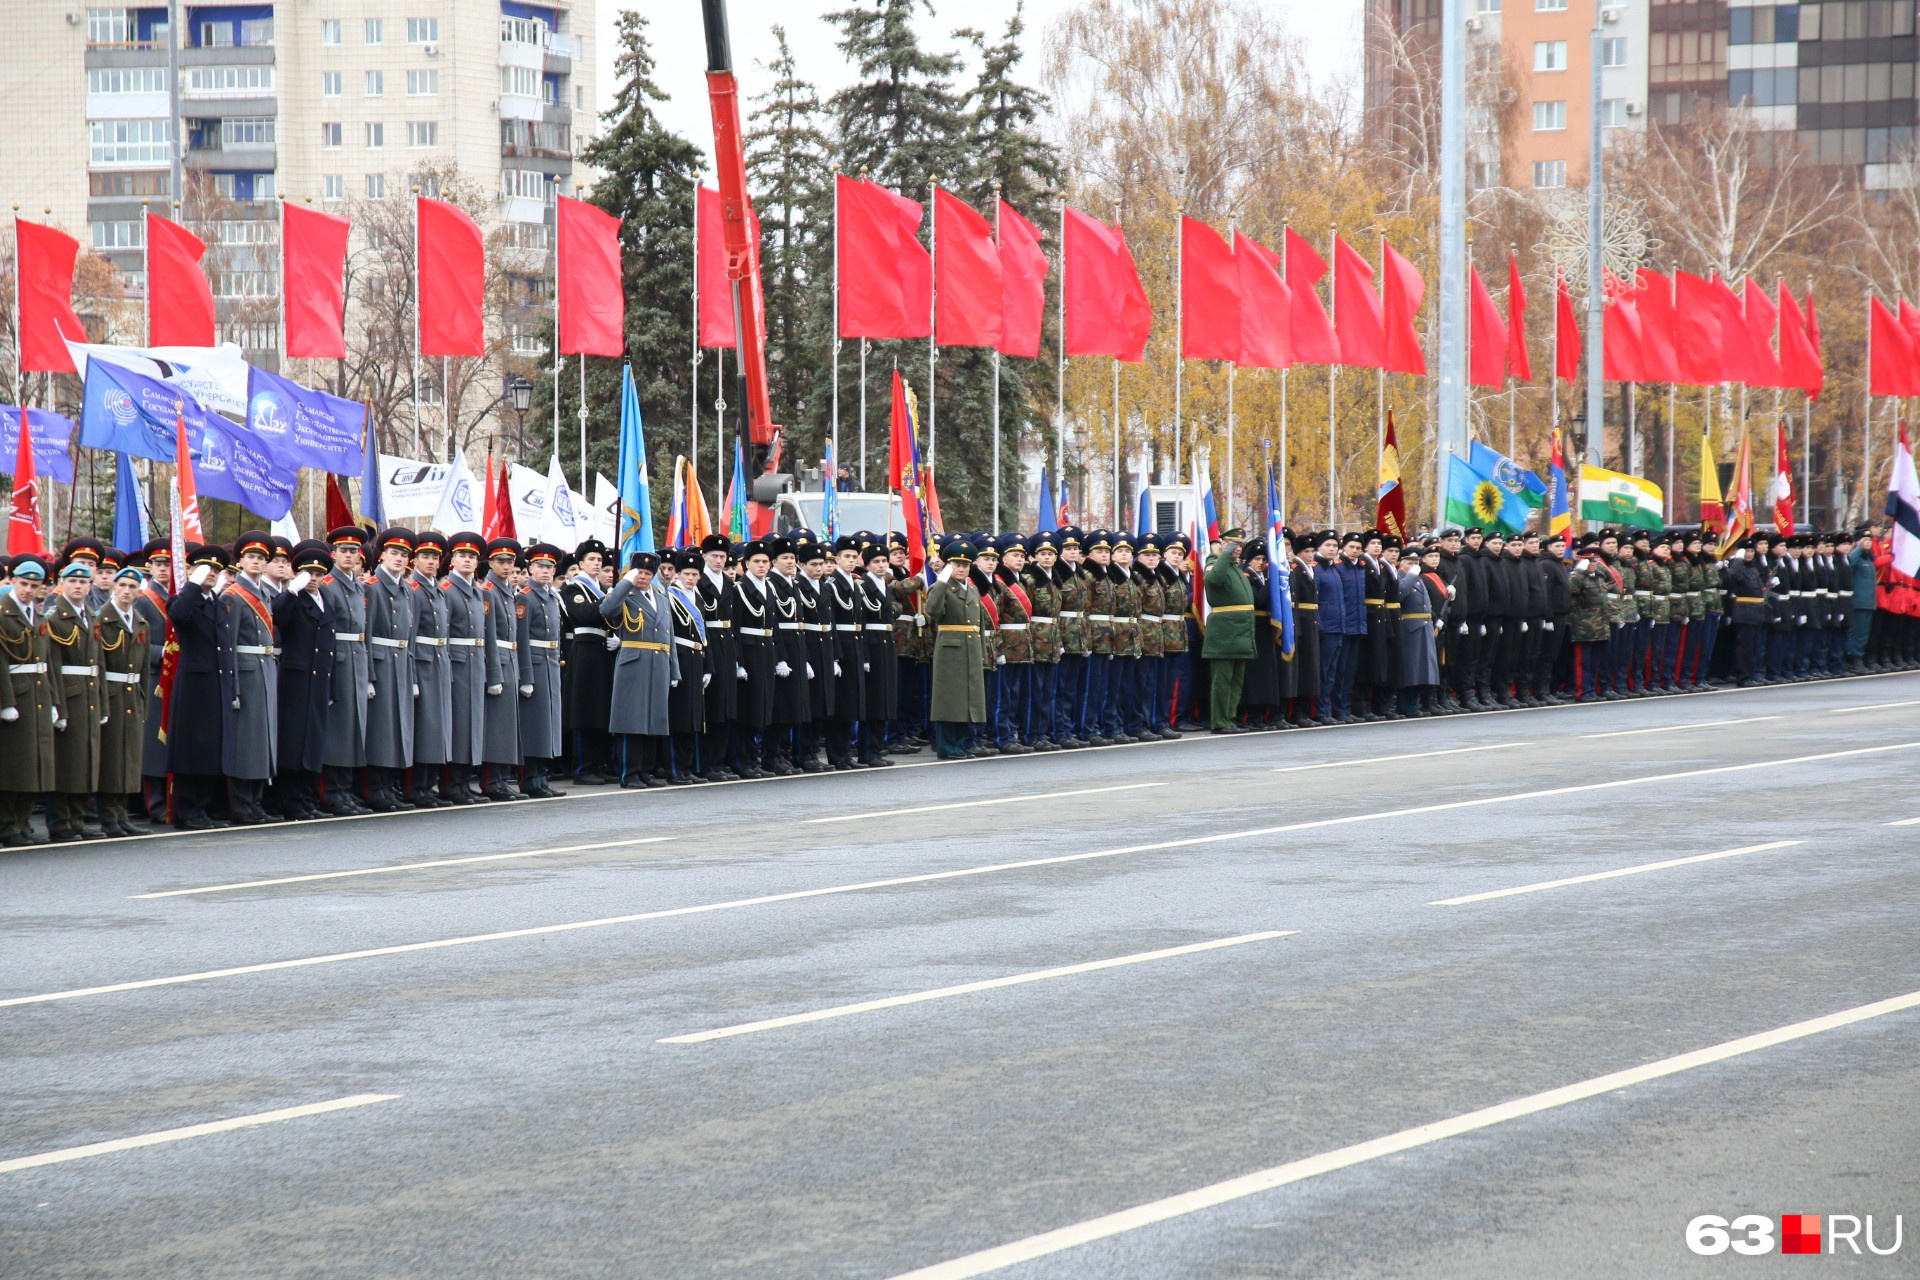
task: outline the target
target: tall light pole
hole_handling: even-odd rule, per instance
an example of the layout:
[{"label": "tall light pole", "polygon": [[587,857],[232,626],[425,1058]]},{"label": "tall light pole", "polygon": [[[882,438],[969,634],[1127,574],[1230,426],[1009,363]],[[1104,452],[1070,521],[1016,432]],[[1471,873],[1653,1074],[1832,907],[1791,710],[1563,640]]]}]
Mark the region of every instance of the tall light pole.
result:
[{"label": "tall light pole", "polygon": [[[516,414],[517,422],[516,439],[517,459],[523,463],[525,459],[524,423],[525,415],[531,406],[531,400],[534,384],[523,376],[515,376],[508,384],[507,389],[510,403]],[[557,436],[554,445],[557,453]]]},{"label": "tall light pole", "polygon": [[1605,0],[1595,0],[1590,38],[1590,66],[1589,173],[1587,208],[1587,293],[1586,372],[1587,462],[1597,467],[1603,465],[1604,421],[1603,227],[1602,90],[1603,13]]},{"label": "tall light pole", "polygon": [[1435,528],[1444,524],[1446,458],[1466,449],[1466,205],[1465,40],[1465,0],[1443,0],[1441,50],[1439,333],[1437,405],[1438,438],[1435,449],[1433,495]]}]

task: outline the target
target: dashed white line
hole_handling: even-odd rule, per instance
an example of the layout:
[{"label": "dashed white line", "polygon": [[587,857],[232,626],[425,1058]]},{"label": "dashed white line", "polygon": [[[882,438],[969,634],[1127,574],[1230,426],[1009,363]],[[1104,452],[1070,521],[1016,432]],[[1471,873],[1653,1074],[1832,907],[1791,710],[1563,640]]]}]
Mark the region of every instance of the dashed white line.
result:
[{"label": "dashed white line", "polygon": [[1043,800],[1153,788],[1166,785],[1160,782],[1142,782],[1071,790],[992,797],[985,799],[817,817],[805,820],[807,824],[826,824],[905,816],[924,813],[999,805],[1026,801]]},{"label": "dashed white line", "polygon": [[1523,747],[1533,745],[1528,741],[1509,741],[1474,746],[1403,754],[1363,757],[1346,760],[1323,762],[1277,768],[1271,770],[1276,773],[1287,773],[1316,770],[1363,764],[1369,765],[1383,763]]},{"label": "dashed white line", "polygon": [[105,1141],[29,1156],[0,1161],[0,1174],[83,1159],[111,1153],[184,1140],[203,1136],[363,1106],[395,1099],[401,1095],[359,1094],[338,1099]]},{"label": "dashed white line", "polygon": [[1753,723],[1781,719],[1782,715],[1766,715],[1716,721],[1701,722],[1583,734],[1584,739],[1600,739],[1670,732]]},{"label": "dashed white line", "polygon": [[132,895],[135,900],[156,899],[230,891],[471,864],[663,842],[673,837],[652,836],[594,843],[471,856],[330,872],[316,873]]},{"label": "dashed white line", "polygon": [[1428,903],[1437,906],[1454,906],[1571,886],[1706,862],[1803,844],[1804,840],[1782,840],[1699,855],[1633,866],[1602,872],[1536,883],[1500,890],[1462,896]]}]

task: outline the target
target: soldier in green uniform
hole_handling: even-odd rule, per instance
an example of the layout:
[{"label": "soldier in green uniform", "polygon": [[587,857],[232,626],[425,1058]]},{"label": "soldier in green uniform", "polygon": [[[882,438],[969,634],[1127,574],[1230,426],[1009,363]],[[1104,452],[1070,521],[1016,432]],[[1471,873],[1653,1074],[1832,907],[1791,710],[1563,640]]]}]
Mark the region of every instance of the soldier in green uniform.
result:
[{"label": "soldier in green uniform", "polygon": [[1031,600],[1021,579],[1026,565],[1026,546],[1016,534],[999,539],[1001,553],[999,566],[992,576],[992,597],[997,618],[999,689],[995,743],[1005,755],[1029,754],[1034,750],[1030,725],[1031,681],[1036,641]]},{"label": "soldier in green uniform", "polygon": [[1065,736],[1057,718],[1058,707],[1056,681],[1062,655],[1059,612],[1061,592],[1055,573],[1059,563],[1057,532],[1038,532],[1024,541],[1029,561],[1019,576],[1031,606],[1033,662],[1031,666],[1028,721],[1029,743],[1036,751],[1058,750],[1060,737]]},{"label": "soldier in green uniform", "polygon": [[139,834],[128,820],[129,797],[141,789],[144,734],[149,697],[146,681],[149,637],[149,622],[135,607],[144,578],[138,567],[127,566],[116,570],[109,599],[96,616],[93,629],[101,670],[102,717],[100,761],[97,794],[102,833],[110,837]]},{"label": "soldier in green uniform", "polygon": [[1088,657],[1084,715],[1085,732],[1081,736],[1092,746],[1112,745],[1107,717],[1112,670],[1113,584],[1110,574],[1112,545],[1111,534],[1096,529],[1088,534],[1083,546],[1086,558],[1082,572],[1088,577],[1087,620]]},{"label": "soldier in green uniform", "polygon": [[0,597],[0,847],[23,847],[39,843],[30,833],[30,816],[39,795],[54,788],[56,727],[63,715],[60,677],[49,665],[56,660],[44,627],[43,593],[48,590],[46,561],[37,555],[21,554],[10,561],[11,589]]},{"label": "soldier in green uniform", "polygon": [[70,842],[85,839],[85,804],[98,785],[102,713],[98,657],[90,620],[85,611],[87,594],[92,587],[95,557],[81,557],[70,561],[60,570],[57,594],[46,603],[41,626],[50,642],[50,674],[56,674],[61,692],[61,718],[56,724],[54,781],[49,828],[52,842]]},{"label": "soldier in green uniform", "polygon": [[1138,674],[1140,651],[1140,591],[1133,569],[1133,537],[1124,533],[1113,535],[1109,579],[1112,584],[1109,681],[1106,711],[1103,716],[1107,738],[1118,743],[1139,742],[1136,717]]},{"label": "soldier in green uniform", "polygon": [[1235,527],[1222,533],[1220,547],[1206,565],[1204,584],[1208,609],[1202,651],[1211,671],[1210,726],[1214,734],[1242,732],[1236,722],[1246,665],[1255,656],[1253,591],[1240,565],[1239,549],[1245,535]]},{"label": "soldier in green uniform", "polygon": [[907,540],[903,532],[890,531],[887,536],[890,590],[894,603],[895,615],[893,619],[899,713],[892,747],[915,751],[926,744],[928,667],[934,639],[926,629],[922,607],[928,585],[923,574],[911,571]]},{"label": "soldier in green uniform", "polygon": [[1582,539],[1569,579],[1571,602],[1568,618],[1569,640],[1575,645],[1573,691],[1577,699],[1617,698],[1611,687],[1612,660],[1610,650],[1615,633],[1614,614],[1621,581],[1605,555],[1606,540],[1589,535]]},{"label": "soldier in green uniform", "polygon": [[1192,600],[1191,575],[1187,567],[1188,549],[1184,535],[1172,534],[1162,539],[1162,561],[1159,571],[1164,591],[1161,618],[1163,656],[1158,694],[1163,717],[1160,723],[1160,737],[1176,739],[1183,710],[1192,702],[1193,662],[1189,649],[1188,623]]},{"label": "soldier in green uniform", "polygon": [[1070,526],[1059,531],[1060,551],[1054,577],[1060,593],[1059,636],[1062,654],[1056,680],[1056,741],[1065,748],[1088,746],[1089,731],[1086,696],[1090,652],[1088,614],[1093,580],[1083,561],[1083,539],[1079,530]]},{"label": "soldier in green uniform", "polygon": [[946,567],[926,595],[923,611],[934,634],[930,711],[936,756],[944,760],[964,757],[970,726],[986,719],[983,628],[986,616],[978,591],[969,577],[975,552],[964,540],[954,539],[944,545],[941,555]]},{"label": "soldier in green uniform", "polygon": [[1136,549],[1134,575],[1140,591],[1140,648],[1136,696],[1139,715],[1136,737],[1155,739],[1169,736],[1166,730],[1167,694],[1164,682],[1166,646],[1165,615],[1178,607],[1178,600],[1169,598],[1169,587],[1163,575],[1161,541],[1153,535],[1140,535]]},{"label": "soldier in green uniform", "polygon": [[1669,536],[1661,534],[1650,542],[1652,557],[1647,564],[1652,622],[1646,667],[1648,687],[1654,692],[1669,693],[1679,691],[1673,684],[1673,658],[1678,629],[1684,625],[1684,594],[1680,594],[1678,614],[1675,609],[1676,568]]}]

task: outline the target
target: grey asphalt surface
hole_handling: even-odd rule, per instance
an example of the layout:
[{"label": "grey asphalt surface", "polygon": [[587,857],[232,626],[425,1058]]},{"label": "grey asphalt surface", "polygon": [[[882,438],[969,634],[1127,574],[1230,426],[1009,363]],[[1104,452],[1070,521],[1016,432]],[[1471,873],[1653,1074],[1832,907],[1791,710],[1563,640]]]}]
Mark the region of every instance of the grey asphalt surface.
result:
[{"label": "grey asphalt surface", "polygon": [[[1920,815],[1920,674],[1581,707],[1254,735],[669,791],[586,790],[567,800],[23,851],[0,860],[0,1000],[1085,853],[1111,855],[0,1008],[0,1160],[365,1093],[399,1095],[378,1104],[0,1175],[0,1275],[94,1277],[889,1276],[1433,1120],[1920,989],[1920,828],[1885,825]],[[1459,1276],[1770,1274],[1800,1259],[1693,1258],[1682,1237],[1696,1213],[1851,1213],[1906,1217],[1903,1253],[1855,1264],[1888,1275],[1920,1271],[1920,1009],[1853,1025],[1353,1167],[1006,1269],[1005,1277]],[[660,1044],[661,1037],[1266,930],[1291,936],[702,1043]],[[1461,906],[1434,900],[1778,840],[1788,848]],[[650,843],[163,898],[142,893],[651,837]],[[1003,804],[826,822],[816,820],[983,799]]]}]

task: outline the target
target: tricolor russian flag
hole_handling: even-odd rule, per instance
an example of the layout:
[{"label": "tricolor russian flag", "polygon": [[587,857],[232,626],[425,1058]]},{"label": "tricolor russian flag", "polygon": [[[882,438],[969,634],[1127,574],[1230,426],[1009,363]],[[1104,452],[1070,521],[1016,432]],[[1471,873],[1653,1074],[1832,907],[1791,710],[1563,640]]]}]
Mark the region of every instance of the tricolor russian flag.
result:
[{"label": "tricolor russian flag", "polygon": [[1903,423],[1899,430],[1885,512],[1892,521],[1891,550],[1895,569],[1911,577],[1920,575],[1920,484],[1906,428]]}]

